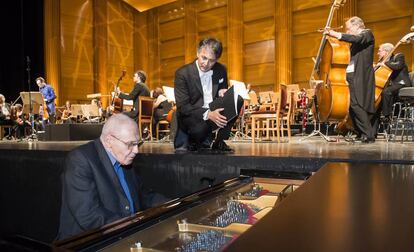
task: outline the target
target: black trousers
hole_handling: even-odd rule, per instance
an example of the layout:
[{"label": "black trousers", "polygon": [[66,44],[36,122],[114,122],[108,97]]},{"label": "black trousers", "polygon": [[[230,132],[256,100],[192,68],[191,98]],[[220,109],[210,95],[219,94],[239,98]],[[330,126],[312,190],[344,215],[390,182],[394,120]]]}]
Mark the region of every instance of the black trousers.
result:
[{"label": "black trousers", "polygon": [[358,104],[356,97],[355,89],[353,81],[354,75],[352,74],[347,74],[346,77],[347,80],[349,85],[350,97],[350,104],[349,113],[354,125],[355,129],[359,135],[364,136],[368,138],[374,138],[375,134],[371,124],[371,119],[372,115],[371,115],[366,111],[362,108],[360,104]]},{"label": "black trousers", "polygon": [[[200,144],[210,137],[212,132],[219,128],[214,122],[208,120],[206,121],[202,119],[198,119],[193,117],[187,117],[180,120],[179,127],[185,131],[189,136],[189,140],[197,144]],[[231,130],[238,117],[236,117],[229,121],[225,127],[218,130],[215,141],[217,142],[219,141],[226,140],[230,137]],[[243,100],[239,95],[237,103],[238,112],[240,113],[240,111],[243,105]]]},{"label": "black trousers", "polygon": [[397,84],[394,84],[390,85],[385,88],[384,89],[381,94],[382,100],[382,112],[384,116],[390,116],[392,112],[392,106],[399,91],[404,85]]}]

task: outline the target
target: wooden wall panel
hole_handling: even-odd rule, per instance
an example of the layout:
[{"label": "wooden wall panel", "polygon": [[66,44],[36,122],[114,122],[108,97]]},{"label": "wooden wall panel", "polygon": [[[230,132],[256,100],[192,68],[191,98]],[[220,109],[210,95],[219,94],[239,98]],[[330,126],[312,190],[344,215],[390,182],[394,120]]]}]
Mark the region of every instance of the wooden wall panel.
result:
[{"label": "wooden wall panel", "polygon": [[159,15],[159,22],[162,23],[170,21],[177,19],[183,18],[185,15],[184,5],[184,1],[183,0],[179,0],[172,3],[161,6],[157,8]]},{"label": "wooden wall panel", "polygon": [[275,32],[274,19],[273,17],[269,17],[263,19],[255,20],[251,22],[245,22],[244,25],[244,42],[245,44],[262,41],[265,40],[273,40],[275,37]]},{"label": "wooden wall panel", "polygon": [[[411,16],[413,10],[412,9],[413,1],[407,0],[393,0],[383,1],[379,2],[375,0],[358,0],[357,3],[357,7],[358,15],[363,19],[365,23],[376,22],[383,20],[390,20],[403,17]],[[393,21],[389,22],[390,28],[393,24]]]},{"label": "wooden wall panel", "polygon": [[307,9],[318,8],[322,6],[329,5],[333,4],[333,0],[292,0],[292,7],[294,12],[297,11]]},{"label": "wooden wall panel", "polygon": [[160,23],[160,40],[163,41],[181,38],[184,36],[184,20],[183,18],[179,18],[174,20],[163,23]]},{"label": "wooden wall panel", "polygon": [[195,2],[196,6],[196,11],[199,12],[200,12],[213,9],[215,8],[219,8],[227,5],[227,0],[206,0],[192,0]]},{"label": "wooden wall panel", "polygon": [[227,10],[226,6],[222,6],[224,7],[215,8],[201,12],[198,13],[197,17],[198,31],[201,32],[209,31],[214,30],[225,28],[227,25]]},{"label": "wooden wall panel", "polygon": [[161,60],[180,56],[184,56],[184,39],[182,38],[178,39],[176,39],[163,42],[161,45],[160,50],[160,54]]},{"label": "wooden wall panel", "polygon": [[266,40],[268,41],[264,41],[245,45],[244,52],[244,62],[246,66],[256,64],[274,62],[275,53],[274,42],[273,40]]},{"label": "wooden wall panel", "polygon": [[134,34],[134,10],[123,2],[118,0],[108,0],[108,42],[107,65],[108,86],[112,87],[112,82],[116,82],[119,78],[123,70],[127,69],[127,74],[124,78],[121,86],[121,90],[128,93],[133,87],[134,83],[132,78],[134,66],[134,44],[133,40]]},{"label": "wooden wall panel", "polygon": [[78,0],[73,2],[61,1],[61,14],[60,18],[61,30],[60,53],[61,51],[61,88],[59,104],[63,104],[67,100],[73,101],[86,99],[86,94],[93,93],[94,89],[93,76],[94,71],[93,64],[93,24],[92,5],[90,1],[84,0]]},{"label": "wooden wall panel", "polygon": [[312,32],[316,32],[318,28],[322,28],[325,26],[328,15],[330,9],[330,5],[325,5],[318,8],[313,8],[305,10],[294,12],[293,17],[293,35]]},{"label": "wooden wall panel", "polygon": [[269,85],[273,87],[274,87],[274,77],[275,79],[274,72],[275,74],[274,67],[274,63],[266,63],[264,64],[252,65],[244,67],[244,80],[246,83],[250,83],[254,84],[255,87],[261,85]]},{"label": "wooden wall panel", "polygon": [[294,60],[295,59],[302,58],[309,58],[314,57],[318,54],[317,53],[321,39],[322,37],[320,33],[306,33],[308,34],[304,34],[296,35],[294,40],[293,43],[293,47],[292,51]]},{"label": "wooden wall panel", "polygon": [[266,18],[275,16],[274,15],[275,5],[274,0],[247,0],[243,1],[243,21],[246,22],[254,21],[260,19]]}]

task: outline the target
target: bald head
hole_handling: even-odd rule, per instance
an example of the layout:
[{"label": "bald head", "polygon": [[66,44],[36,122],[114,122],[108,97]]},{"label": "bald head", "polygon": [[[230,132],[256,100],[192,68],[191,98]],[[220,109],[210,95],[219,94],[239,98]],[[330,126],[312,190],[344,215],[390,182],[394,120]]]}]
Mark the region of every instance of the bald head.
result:
[{"label": "bald head", "polygon": [[102,140],[109,135],[117,135],[119,132],[124,131],[138,132],[138,128],[137,124],[134,120],[127,116],[123,114],[115,114],[108,119],[104,126],[100,137]]}]

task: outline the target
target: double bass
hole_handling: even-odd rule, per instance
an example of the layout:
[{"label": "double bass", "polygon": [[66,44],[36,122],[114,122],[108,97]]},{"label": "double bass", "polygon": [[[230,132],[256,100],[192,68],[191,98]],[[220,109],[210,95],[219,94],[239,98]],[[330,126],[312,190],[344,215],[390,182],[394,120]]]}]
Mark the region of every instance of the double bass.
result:
[{"label": "double bass", "polygon": [[116,95],[119,85],[120,81],[125,77],[126,71],[127,70],[122,70],[122,73],[117,82],[114,86],[114,94],[112,98],[111,106],[113,107],[113,113],[121,113],[123,110],[123,100]]},{"label": "double bass", "polygon": [[[343,120],[348,113],[348,111],[350,100],[348,85],[346,81],[346,68],[350,60],[349,44],[327,36],[325,33],[323,35],[310,79],[310,86],[315,89],[315,94],[316,100],[314,109],[320,122],[325,122],[334,121],[338,122]],[[335,12],[338,8],[345,4],[346,0],[335,0],[331,7],[327,22],[325,27],[331,27],[332,20]]]}]

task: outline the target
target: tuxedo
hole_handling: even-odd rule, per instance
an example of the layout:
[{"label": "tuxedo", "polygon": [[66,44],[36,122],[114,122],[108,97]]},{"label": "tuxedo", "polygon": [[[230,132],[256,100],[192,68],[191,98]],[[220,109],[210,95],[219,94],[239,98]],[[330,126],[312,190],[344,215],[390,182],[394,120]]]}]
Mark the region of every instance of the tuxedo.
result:
[{"label": "tuxedo", "polygon": [[[175,97],[177,109],[177,114],[178,128],[189,135],[191,141],[198,143],[200,143],[207,139],[211,134],[212,130],[217,129],[217,125],[213,122],[209,120],[204,120],[203,115],[209,108],[203,107],[205,96],[198,68],[195,60],[192,63],[184,65],[175,72]],[[221,89],[228,89],[228,83],[227,72],[225,66],[217,62],[212,68],[212,81],[211,96],[213,101],[219,97],[218,91]],[[238,117],[228,122],[226,126],[219,130],[216,140],[224,140],[228,139],[232,125],[233,125],[237,118]]]},{"label": "tuxedo", "polygon": [[122,91],[119,95],[119,98],[129,100],[133,100],[133,108],[130,112],[125,112],[126,115],[135,120],[138,118],[139,108],[139,96],[150,96],[150,91],[146,84],[142,83],[136,83],[132,91],[128,94],[122,93]]},{"label": "tuxedo", "polygon": [[375,40],[373,34],[369,29],[365,29],[359,35],[342,34],[340,40],[351,43],[350,51],[351,57],[350,65],[354,65],[352,67],[354,71],[350,72],[347,71],[346,78],[349,86],[350,98],[350,105],[349,112],[356,130],[361,135],[370,139],[373,139],[375,134],[372,128],[370,121],[371,114],[375,114],[375,78],[373,66],[373,59]]},{"label": "tuxedo", "polygon": [[[64,239],[88,230],[93,229],[131,215],[131,207],[129,202],[107,153],[99,138],[71,151],[68,155],[65,161],[65,169],[62,175],[62,201],[60,217],[60,223],[58,239]],[[133,203],[133,210],[140,211],[156,205],[166,200],[163,196],[145,190],[140,182],[133,169],[122,167],[124,175]]]}]

